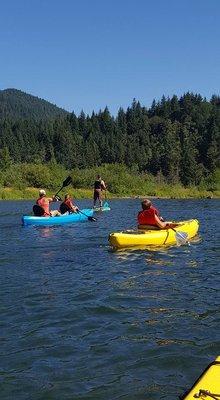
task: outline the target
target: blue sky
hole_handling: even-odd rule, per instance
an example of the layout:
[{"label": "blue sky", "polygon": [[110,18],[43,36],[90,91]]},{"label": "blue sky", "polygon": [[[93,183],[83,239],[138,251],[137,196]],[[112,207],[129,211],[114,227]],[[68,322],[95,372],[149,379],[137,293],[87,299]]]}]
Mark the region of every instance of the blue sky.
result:
[{"label": "blue sky", "polygon": [[82,109],[89,114],[94,110],[98,111],[107,105],[112,114],[116,114],[119,107],[127,108],[135,97],[142,105],[150,106],[153,98],[160,99],[163,94],[167,96],[180,95],[187,91],[193,91],[209,98],[214,94],[219,94],[220,82],[220,0],[103,0],[8,0],[1,4],[0,39],[0,90],[8,88],[16,88],[45,99],[69,111],[74,111],[78,114]]}]

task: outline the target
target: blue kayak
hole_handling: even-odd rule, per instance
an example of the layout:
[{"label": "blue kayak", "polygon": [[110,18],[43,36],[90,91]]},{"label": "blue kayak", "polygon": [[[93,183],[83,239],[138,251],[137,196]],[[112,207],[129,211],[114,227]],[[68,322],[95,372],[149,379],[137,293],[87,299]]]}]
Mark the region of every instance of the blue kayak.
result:
[{"label": "blue kayak", "polygon": [[24,226],[31,225],[49,226],[56,225],[70,224],[71,223],[80,222],[88,220],[88,217],[92,217],[93,213],[93,209],[82,209],[81,212],[83,213],[76,213],[58,216],[52,217],[47,217],[27,216],[23,216],[22,219],[22,223]]}]

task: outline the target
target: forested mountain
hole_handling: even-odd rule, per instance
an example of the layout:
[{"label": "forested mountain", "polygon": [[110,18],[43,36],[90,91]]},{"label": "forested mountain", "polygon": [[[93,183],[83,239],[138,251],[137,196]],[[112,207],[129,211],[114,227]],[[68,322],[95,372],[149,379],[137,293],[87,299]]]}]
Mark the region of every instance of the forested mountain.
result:
[{"label": "forested mountain", "polygon": [[0,119],[7,118],[18,119],[22,118],[38,120],[52,118],[61,115],[65,115],[68,113],[66,111],[54,105],[49,102],[16,89],[7,89],[5,90],[0,90]]},{"label": "forested mountain", "polygon": [[168,182],[175,183],[180,182],[184,185],[198,185],[213,173],[220,164],[219,158],[220,150],[220,97],[214,95],[209,102],[198,94],[187,93],[179,98],[175,96],[168,98],[163,97],[159,102],[153,101],[152,106],[148,109],[135,100],[127,110],[119,109],[118,113],[114,118],[109,112],[108,108],[98,113],[93,112],[91,116],[87,116],[82,112],[78,117],[73,113],[63,115],[53,119],[43,120],[37,122],[34,118],[16,120],[13,118],[1,118],[0,127],[1,163],[3,167],[7,159],[15,163],[41,163],[56,162],[62,164],[68,169],[90,167],[104,163],[120,163],[155,175],[160,174],[165,177]]}]

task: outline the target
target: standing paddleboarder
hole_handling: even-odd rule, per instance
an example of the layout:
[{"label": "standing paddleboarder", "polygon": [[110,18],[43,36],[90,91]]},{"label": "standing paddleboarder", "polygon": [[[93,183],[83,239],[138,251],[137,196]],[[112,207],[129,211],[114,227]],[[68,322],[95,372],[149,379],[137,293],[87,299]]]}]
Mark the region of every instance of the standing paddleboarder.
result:
[{"label": "standing paddleboarder", "polygon": [[102,207],[102,191],[107,189],[105,182],[102,179],[100,175],[97,175],[96,179],[94,183],[94,187],[93,202],[93,207],[95,208],[96,202],[98,199],[100,208]]}]

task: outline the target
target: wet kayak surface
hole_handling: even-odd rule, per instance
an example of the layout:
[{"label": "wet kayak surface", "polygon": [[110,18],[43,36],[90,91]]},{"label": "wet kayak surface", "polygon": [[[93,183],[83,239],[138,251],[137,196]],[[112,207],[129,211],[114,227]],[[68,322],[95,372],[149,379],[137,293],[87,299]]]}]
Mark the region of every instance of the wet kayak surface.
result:
[{"label": "wet kayak surface", "polygon": [[[220,352],[219,326],[220,314],[220,297],[219,293],[220,277],[220,201],[215,199],[195,200],[173,200],[157,199],[153,202],[167,220],[182,220],[196,218],[200,221],[199,235],[191,241],[191,245],[141,249],[128,249],[112,252],[108,243],[108,233],[136,227],[136,216],[140,208],[140,199],[109,200],[111,211],[96,214],[97,222],[87,221],[74,225],[39,227],[21,227],[21,216],[31,211],[32,201],[0,201],[1,238],[0,243],[0,273],[1,287],[0,296],[1,328],[0,388],[2,400],[27,400],[71,399],[78,400],[120,399],[127,400],[152,400],[157,399],[174,400],[192,385],[201,372]],[[76,203],[82,209],[91,207],[91,200],[82,200]]]}]

